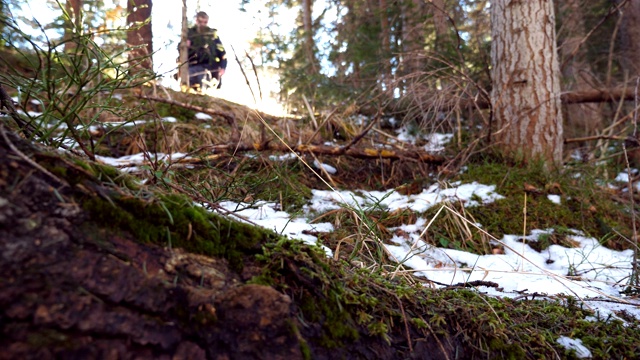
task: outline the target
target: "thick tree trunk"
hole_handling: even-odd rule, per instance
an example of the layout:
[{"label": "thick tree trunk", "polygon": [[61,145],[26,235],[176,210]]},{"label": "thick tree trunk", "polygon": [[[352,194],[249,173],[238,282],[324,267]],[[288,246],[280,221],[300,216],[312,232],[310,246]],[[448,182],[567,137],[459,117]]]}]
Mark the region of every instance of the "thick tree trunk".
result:
[{"label": "thick tree trunk", "polygon": [[[564,66],[562,70],[564,90],[581,91],[592,90],[597,81],[594,77],[590,64],[586,61],[584,48],[579,48],[586,34],[582,8],[586,3],[581,0],[562,0],[559,5],[562,22],[561,30],[565,35],[560,41],[561,45],[559,50]],[[571,137],[585,136],[594,134],[597,130],[602,128],[603,115],[599,104],[573,104],[567,106],[565,112],[566,136]]]},{"label": "thick tree trunk", "polygon": [[541,158],[549,164],[561,164],[562,160],[563,133],[560,92],[559,68],[555,40],[553,1],[544,0],[529,0],[525,1],[495,0],[491,7],[492,31],[492,76],[493,86],[491,100],[497,128],[494,134],[501,148],[507,152],[523,157],[526,161]]},{"label": "thick tree trunk", "polygon": [[151,13],[152,9],[152,0],[128,0],[127,5],[127,22],[130,28],[127,34],[127,41],[128,45],[138,47],[129,52],[129,60],[139,69],[152,70],[153,66],[151,54],[153,53],[152,38]]}]

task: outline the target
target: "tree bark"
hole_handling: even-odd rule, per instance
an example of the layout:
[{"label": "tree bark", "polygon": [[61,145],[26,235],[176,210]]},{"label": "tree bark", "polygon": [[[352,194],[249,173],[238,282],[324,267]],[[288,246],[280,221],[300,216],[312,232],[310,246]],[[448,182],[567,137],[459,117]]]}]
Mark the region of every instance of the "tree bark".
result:
[{"label": "tree bark", "polygon": [[69,19],[65,19],[65,25],[63,38],[64,44],[64,49],[65,53],[69,53],[74,51],[77,47],[76,43],[72,40],[77,29],[82,29],[82,15],[81,15],[83,0],[67,0],[65,4],[65,10],[69,16]]},{"label": "tree bark", "polygon": [[433,20],[436,33],[436,38],[437,42],[436,47],[439,49],[448,49],[451,41],[450,33],[447,15],[444,0],[431,0],[430,2],[432,6]]},{"label": "tree bark", "polygon": [[303,21],[304,41],[304,45],[305,56],[309,65],[314,73],[318,71],[316,64],[315,56],[314,53],[313,22],[312,18],[313,0],[302,0],[302,17]]},{"label": "tree bark", "polygon": [[492,77],[493,87],[491,97],[492,106],[497,129],[494,133],[499,145],[505,152],[520,156],[526,161],[540,158],[550,165],[559,165],[562,161],[563,138],[559,70],[555,39],[555,21],[552,1],[539,0],[516,1],[512,0],[495,0],[491,7],[492,31]]},{"label": "tree bark", "polygon": [[187,41],[188,33],[187,7],[186,0],[182,0],[183,5],[182,8],[181,36],[181,41],[179,47],[179,74],[180,84],[183,91],[185,91],[190,88],[189,78],[188,49]]},{"label": "tree bark", "polygon": [[403,7],[403,32],[402,36],[404,53],[403,58],[404,75],[415,74],[422,70],[425,58],[424,54],[425,42],[425,27],[422,20],[424,16],[424,9],[423,2],[419,0],[410,0],[407,5]]},{"label": "tree bark", "polygon": [[152,5],[152,0],[128,0],[127,5],[127,23],[129,26],[129,30],[127,33],[127,41],[128,45],[136,48],[131,50],[128,56],[135,69],[153,70],[152,56],[153,51],[151,17]]}]

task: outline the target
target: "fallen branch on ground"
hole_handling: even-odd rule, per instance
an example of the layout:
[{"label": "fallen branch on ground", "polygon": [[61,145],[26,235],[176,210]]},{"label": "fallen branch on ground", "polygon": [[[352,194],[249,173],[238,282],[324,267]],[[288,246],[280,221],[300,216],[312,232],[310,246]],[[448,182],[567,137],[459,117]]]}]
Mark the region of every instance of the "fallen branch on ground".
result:
[{"label": "fallen branch on ground", "polygon": [[[206,151],[214,153],[197,157],[185,157],[171,161],[171,164],[197,164],[219,159],[222,153],[234,153],[252,151],[259,151],[294,152],[302,154],[309,154],[333,156],[346,156],[363,159],[413,160],[436,165],[444,163],[446,159],[442,156],[415,150],[383,149],[367,148],[348,148],[341,146],[309,145],[303,144],[292,146],[288,146],[285,144],[267,142],[262,144],[233,144],[205,146],[193,152],[192,155]],[[119,168],[132,167],[144,165],[146,163],[124,163],[117,166]]]}]

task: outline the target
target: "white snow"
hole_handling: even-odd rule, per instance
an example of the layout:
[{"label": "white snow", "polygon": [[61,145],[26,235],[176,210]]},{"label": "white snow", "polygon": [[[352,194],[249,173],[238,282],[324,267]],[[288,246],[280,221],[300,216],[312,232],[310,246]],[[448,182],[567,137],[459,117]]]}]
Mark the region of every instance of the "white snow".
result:
[{"label": "white snow", "polygon": [[583,345],[581,339],[573,339],[568,337],[562,336],[557,339],[558,343],[565,348],[575,350],[577,357],[583,359],[587,359],[592,357],[590,350]]},{"label": "white snow", "polygon": [[199,112],[195,114],[195,118],[199,120],[205,121],[210,120],[214,119],[213,118],[211,115],[201,112]]},{"label": "white snow", "polygon": [[[277,204],[260,201],[254,204],[240,203],[226,201],[219,204],[224,209],[230,211],[239,216],[240,220],[248,220],[252,223],[274,231],[275,232],[293,239],[298,239],[312,245],[317,244],[317,237],[303,233],[305,232],[330,232],[334,230],[333,225],[329,223],[318,223],[310,224],[305,218],[293,218],[287,213],[283,211],[277,210]],[[332,250],[322,244],[317,245],[324,249],[328,256],[333,256]]]},{"label": "white snow", "polygon": [[549,194],[548,196],[547,194],[547,198],[552,202],[559,205],[560,203],[561,205],[561,197],[558,195]]},{"label": "white snow", "polygon": [[337,173],[337,169],[336,168],[332,166],[327,164],[321,163],[317,160],[314,160],[313,164],[315,168],[322,169],[328,173],[332,175]]},{"label": "white snow", "polygon": [[140,170],[136,165],[142,165],[148,162],[148,160],[169,163],[173,161],[185,158],[189,158],[187,154],[181,153],[166,154],[162,153],[138,153],[136,154],[128,155],[117,158],[96,155],[96,160],[102,163],[120,168],[121,171],[126,172],[136,172]]}]

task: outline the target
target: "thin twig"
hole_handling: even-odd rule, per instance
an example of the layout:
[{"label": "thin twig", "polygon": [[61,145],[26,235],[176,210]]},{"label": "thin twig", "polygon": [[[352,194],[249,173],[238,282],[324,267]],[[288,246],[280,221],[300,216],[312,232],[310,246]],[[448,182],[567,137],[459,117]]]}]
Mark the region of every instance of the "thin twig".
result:
[{"label": "thin twig", "polygon": [[371,121],[363,131],[355,137],[354,138],[350,143],[346,145],[341,148],[341,151],[345,152],[354,145],[358,143],[373,127],[377,122],[378,122],[380,113],[378,113],[378,115],[372,120]]},{"label": "thin twig", "polygon": [[257,101],[253,90],[251,86],[250,82],[238,57],[232,44],[231,46],[232,51],[233,49],[235,59],[238,64],[242,74],[245,79],[247,86],[248,84],[249,89],[251,92],[254,102],[254,103]]},{"label": "thin twig", "polygon": [[0,123],[0,133],[2,137],[5,141],[8,147],[20,158],[25,161],[38,170],[42,172],[52,179],[57,182],[64,187],[67,185],[64,181],[59,178],[44,168],[36,162],[27,156],[22,152],[18,149],[14,145],[9,138],[4,128],[4,124]]},{"label": "thin twig", "polygon": [[263,100],[263,96],[261,88],[261,86],[259,78],[257,71],[257,68],[251,57],[249,55],[247,51],[245,49],[245,54],[247,58],[250,62],[251,63],[254,74],[257,84],[260,96],[260,100]]}]

